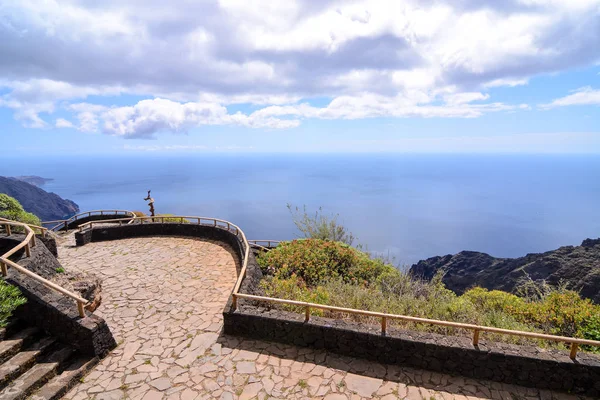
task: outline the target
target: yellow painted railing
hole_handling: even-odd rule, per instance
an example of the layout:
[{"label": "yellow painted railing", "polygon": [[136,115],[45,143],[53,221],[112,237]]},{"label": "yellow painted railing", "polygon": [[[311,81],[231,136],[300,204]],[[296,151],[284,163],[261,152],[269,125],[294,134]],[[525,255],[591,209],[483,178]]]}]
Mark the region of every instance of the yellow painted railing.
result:
[{"label": "yellow painted railing", "polygon": [[80,296],[42,277],[10,260],[9,257],[24,248],[26,257],[31,257],[31,247],[36,246],[36,241],[34,229],[40,229],[44,238],[47,233],[47,228],[37,226],[4,219],[0,219],[0,226],[4,227],[7,236],[12,236],[12,231],[11,227],[20,227],[24,229],[25,237],[21,242],[0,257],[0,269],[3,276],[6,277],[8,273],[8,267],[12,268],[22,274],[26,275],[36,281],[51,289],[60,293],[76,301],[80,318],[85,318],[84,306],[89,302]]}]

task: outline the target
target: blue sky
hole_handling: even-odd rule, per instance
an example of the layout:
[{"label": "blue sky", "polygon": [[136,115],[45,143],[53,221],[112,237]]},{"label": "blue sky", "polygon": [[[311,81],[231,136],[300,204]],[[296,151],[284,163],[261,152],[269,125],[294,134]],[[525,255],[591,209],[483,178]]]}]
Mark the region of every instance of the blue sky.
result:
[{"label": "blue sky", "polygon": [[0,144],[12,154],[91,154],[257,152],[600,153],[600,0],[511,0],[502,2],[477,0],[373,1],[239,1],[105,1],[96,4],[80,0],[58,2],[25,0],[0,3]]}]

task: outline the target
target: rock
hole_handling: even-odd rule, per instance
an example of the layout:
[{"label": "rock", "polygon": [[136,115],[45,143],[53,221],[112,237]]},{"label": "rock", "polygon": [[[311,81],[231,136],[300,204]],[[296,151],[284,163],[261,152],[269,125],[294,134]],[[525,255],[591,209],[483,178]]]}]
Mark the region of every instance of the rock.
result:
[{"label": "rock", "polygon": [[581,296],[600,304],[600,239],[585,239],[580,246],[565,246],[548,252],[536,254],[528,254],[523,257],[515,258],[496,258],[484,253],[469,251],[464,251],[454,255],[439,256],[420,261],[410,268],[410,273],[414,276],[430,280],[439,271],[446,271],[442,281],[447,287],[460,295],[471,287],[479,286],[492,290],[498,290],[513,292],[528,275],[535,282],[545,281],[551,285],[558,285],[562,282],[567,283],[569,289],[580,291]]},{"label": "rock", "polygon": [[374,393],[382,386],[383,380],[366,376],[356,375],[349,372],[345,378],[345,382],[348,389],[359,394],[360,396],[364,397],[371,398]]},{"label": "rock", "polygon": [[256,383],[252,383],[245,386],[239,398],[239,400],[249,400],[255,397],[259,392],[262,388],[262,384],[258,382]]}]

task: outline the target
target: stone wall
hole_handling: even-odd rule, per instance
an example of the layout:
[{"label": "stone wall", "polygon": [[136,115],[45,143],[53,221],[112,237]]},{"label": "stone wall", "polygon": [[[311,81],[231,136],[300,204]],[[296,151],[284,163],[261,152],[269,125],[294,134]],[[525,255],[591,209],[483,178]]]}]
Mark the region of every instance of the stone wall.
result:
[{"label": "stone wall", "polygon": [[[122,215],[114,215],[107,214],[109,215],[93,215],[77,219],[77,220],[73,221],[68,224],[68,229],[74,229],[87,222],[92,221],[108,220],[117,219],[124,219],[129,217]],[[62,231],[62,226],[61,229]]]},{"label": "stone wall", "polygon": [[207,225],[172,223],[147,223],[145,224],[135,224],[119,226],[100,226],[75,233],[76,245],[81,246],[91,242],[96,242],[121,239],[125,238],[151,236],[177,236],[194,237],[223,242],[229,244],[235,252],[239,262],[235,264],[239,274],[244,255],[244,249],[241,241],[237,235],[226,229]]},{"label": "stone wall", "polygon": [[[63,342],[71,345],[86,354],[103,356],[117,345],[105,321],[96,315],[89,314],[84,318],[80,318],[74,301],[13,269],[9,268],[7,282],[18,287],[27,299],[27,303],[19,307],[15,312],[15,316],[43,330]],[[52,279],[61,265],[40,239],[35,247],[31,247],[31,257],[24,257],[24,252],[20,251],[13,256],[11,260],[47,279]],[[25,237],[22,235],[13,235],[9,238],[0,238],[0,248],[8,243],[11,247],[19,243]]]}]

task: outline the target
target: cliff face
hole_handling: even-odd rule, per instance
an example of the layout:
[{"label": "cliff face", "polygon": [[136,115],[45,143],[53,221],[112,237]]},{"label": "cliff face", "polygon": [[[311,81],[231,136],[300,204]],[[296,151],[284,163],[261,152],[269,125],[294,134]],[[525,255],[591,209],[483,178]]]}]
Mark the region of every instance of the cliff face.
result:
[{"label": "cliff face", "polygon": [[509,292],[513,292],[521,279],[528,276],[535,281],[545,280],[552,285],[557,285],[563,282],[567,283],[569,288],[580,291],[582,296],[600,304],[600,239],[585,239],[580,246],[567,246],[548,252],[536,254],[531,254],[518,258],[496,258],[484,253],[464,251],[454,255],[439,256],[420,261],[409,269],[414,276],[431,279],[439,269],[447,271],[442,281],[448,288],[459,294],[474,286],[480,286],[491,290],[496,289]]},{"label": "cliff face", "polygon": [[35,214],[42,220],[52,220],[68,218],[79,212],[79,206],[72,201],[64,199],[53,193],[49,193],[38,187],[15,178],[0,177],[0,193],[4,193],[18,200],[26,211]]}]

